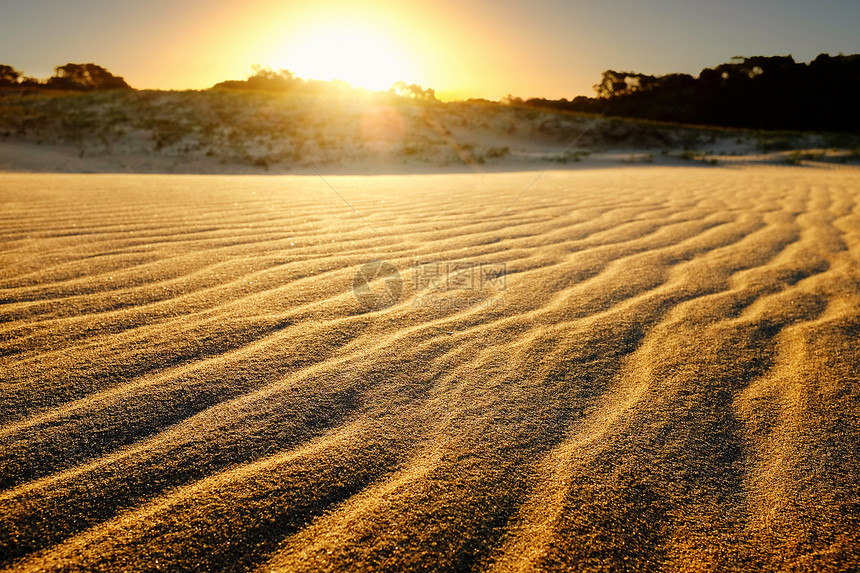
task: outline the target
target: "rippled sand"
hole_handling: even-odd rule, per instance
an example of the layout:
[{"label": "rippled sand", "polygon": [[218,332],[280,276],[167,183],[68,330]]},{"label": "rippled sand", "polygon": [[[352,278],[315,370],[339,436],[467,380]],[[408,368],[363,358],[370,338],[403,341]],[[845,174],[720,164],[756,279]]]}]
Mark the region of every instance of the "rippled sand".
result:
[{"label": "rippled sand", "polygon": [[[90,175],[4,175],[0,181],[0,565],[17,570],[252,569],[294,571],[355,570],[819,570],[860,568],[860,170],[781,167],[735,169],[642,167],[535,173],[330,178],[329,184],[355,207],[363,221],[320,178]],[[390,261],[401,272],[403,292],[393,307],[365,309],[352,293],[358,268],[374,260]],[[371,283],[370,293],[386,292],[392,277]]]}]

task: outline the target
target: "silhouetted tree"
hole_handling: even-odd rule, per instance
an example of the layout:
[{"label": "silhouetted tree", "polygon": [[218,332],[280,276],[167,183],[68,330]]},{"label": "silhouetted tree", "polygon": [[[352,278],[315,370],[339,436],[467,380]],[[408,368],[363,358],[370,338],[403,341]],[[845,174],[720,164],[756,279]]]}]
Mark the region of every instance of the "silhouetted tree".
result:
[{"label": "silhouetted tree", "polygon": [[658,80],[653,76],[629,72],[617,72],[613,70],[608,70],[603,73],[602,82],[593,87],[598,92],[598,96],[605,98],[631,94],[640,91],[645,91],[653,88],[658,84]]},{"label": "silhouetted tree", "polygon": [[26,76],[21,78],[18,84],[19,87],[34,88],[43,88],[46,86],[36,78]]},{"label": "silhouetted tree", "polygon": [[626,83],[624,80],[623,75],[613,70],[608,70],[603,72],[602,78],[600,83],[595,85],[594,88],[600,98],[610,98],[622,94],[626,89]]},{"label": "silhouetted tree", "polygon": [[408,84],[403,81],[398,81],[391,86],[389,93],[396,96],[403,97],[419,101],[428,101],[426,102],[436,101],[435,90],[429,88],[425,89],[417,84]]},{"label": "silhouetted tree", "polygon": [[519,97],[515,96],[511,94],[507,94],[501,99],[501,103],[505,105],[523,105],[523,99]]},{"label": "silhouetted tree", "polygon": [[16,70],[12,67],[8,65],[4,65],[0,64],[0,87],[6,87],[15,86],[18,84],[21,73]]},{"label": "silhouetted tree", "polygon": [[595,85],[596,98],[577,97],[573,101],[534,99],[526,100],[525,105],[586,112],[594,112],[608,107],[613,115],[687,123],[753,128],[849,131],[860,132],[860,107],[854,103],[860,90],[860,55],[834,56],[822,54],[809,64],[798,63],[790,56],[776,56],[734,57],[730,62],[702,70],[697,78],[684,74],[657,76],[611,70],[604,71],[600,84]]},{"label": "silhouetted tree", "polygon": [[46,87],[54,89],[88,90],[132,89],[122,77],[116,76],[104,68],[93,63],[79,64],[70,63],[55,68],[56,75],[47,80]]},{"label": "silhouetted tree", "polygon": [[254,73],[245,80],[228,80],[215,84],[212,89],[248,90],[261,91],[281,92],[293,90],[300,86],[303,82],[288,70],[282,69],[275,71],[268,67],[264,68],[258,65],[253,65],[252,69]]}]

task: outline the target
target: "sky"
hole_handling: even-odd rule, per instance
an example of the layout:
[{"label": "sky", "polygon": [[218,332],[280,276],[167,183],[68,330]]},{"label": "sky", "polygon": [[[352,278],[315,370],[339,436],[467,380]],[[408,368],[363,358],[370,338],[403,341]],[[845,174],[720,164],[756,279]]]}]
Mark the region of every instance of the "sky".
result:
[{"label": "sky", "polygon": [[4,0],[0,9],[0,61],[32,77],[48,78],[56,66],[70,62],[99,64],[140,89],[203,89],[225,79],[245,79],[254,65],[289,69],[302,78],[342,79],[370,89],[385,89],[398,80],[434,88],[443,99],[481,97],[496,100],[507,94],[523,97],[569,98],[592,94],[605,69],[653,74],[680,72],[694,74],[739,56],[792,54],[797,61],[809,61],[820,53],[860,53],[860,3],[856,0],[820,0],[811,3],[792,0],[491,0],[439,0],[291,1],[259,0],[88,0]]}]

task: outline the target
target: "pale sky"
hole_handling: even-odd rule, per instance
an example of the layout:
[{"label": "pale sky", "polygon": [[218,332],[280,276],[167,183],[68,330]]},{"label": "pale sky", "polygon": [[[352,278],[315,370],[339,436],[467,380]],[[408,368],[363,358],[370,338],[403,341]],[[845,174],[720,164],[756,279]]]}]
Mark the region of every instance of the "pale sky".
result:
[{"label": "pale sky", "polygon": [[52,75],[55,65],[94,62],[125,78],[134,88],[202,89],[224,79],[245,79],[253,64],[290,69],[302,77],[337,78],[380,90],[399,80],[434,88],[444,97],[484,97],[496,100],[509,93],[523,97],[569,98],[594,94],[592,87],[606,69],[657,74],[684,72],[694,74],[740,55],[793,55],[797,61],[809,61],[820,53],[860,53],[860,3],[856,0],[820,0],[814,3],[789,0],[697,0],[603,1],[439,0],[421,3],[408,0],[371,0],[360,2],[245,0],[93,0],[73,3],[68,0],[4,0],[0,12],[0,61],[39,79]]}]

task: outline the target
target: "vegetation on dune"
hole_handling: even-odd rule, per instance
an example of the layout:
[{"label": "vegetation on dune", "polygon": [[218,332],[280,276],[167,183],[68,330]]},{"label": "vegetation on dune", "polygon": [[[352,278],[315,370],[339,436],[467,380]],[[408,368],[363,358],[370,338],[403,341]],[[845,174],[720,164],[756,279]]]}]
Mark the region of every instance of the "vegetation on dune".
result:
[{"label": "vegetation on dune", "polygon": [[[290,71],[285,69],[274,70],[268,67],[252,66],[254,73],[244,80],[230,80],[219,82],[211,88],[215,90],[253,91],[283,93],[310,93],[314,94],[338,92],[345,93],[361,93],[367,91],[338,80],[329,81],[317,80],[309,80],[298,77]],[[422,102],[438,102],[435,96],[435,90],[406,82],[400,81],[394,83],[388,91],[390,95]]]},{"label": "vegetation on dune", "polygon": [[133,89],[122,77],[116,76],[101,66],[91,63],[78,64],[74,63],[69,63],[55,68],[55,75],[43,81],[30,77],[26,77],[19,71],[8,65],[0,64],[0,87],[7,88],[27,88],[53,90],[71,90],[80,91],[113,90],[117,89],[128,90]]},{"label": "vegetation on dune", "polygon": [[[860,110],[854,101],[860,89],[860,54],[835,56],[820,54],[810,64],[797,62],[790,56],[773,56],[735,57],[730,62],[702,70],[697,77],[682,72],[658,76],[634,72],[605,70],[599,83],[594,86],[596,97],[579,96],[572,99],[518,98],[509,94],[497,102],[481,99],[466,100],[473,104],[495,104],[585,113],[606,113],[613,116],[687,124],[756,129],[846,132],[860,132]],[[42,90],[94,90],[131,89],[124,79],[95,64],[69,64],[55,68],[56,75],[43,81],[28,77],[9,65],[0,65],[0,88],[30,88]],[[244,80],[227,80],[215,84],[212,89],[221,90],[314,94],[327,93],[359,93],[367,92],[340,81],[306,80],[295,76],[292,72],[254,66],[252,75]],[[390,95],[426,103],[438,103],[433,89],[398,81],[388,90]]]},{"label": "vegetation on dune", "polygon": [[[797,131],[749,130],[670,123],[653,117],[646,103],[670,97],[679,79],[606,72],[598,89],[601,97],[574,101],[521,100],[510,95],[499,102],[484,100],[440,102],[433,89],[398,81],[387,91],[373,92],[338,81],[304,80],[287,71],[256,67],[247,79],[221,82],[204,91],[134,90],[122,78],[95,64],[67,64],[56,68],[56,75],[44,81],[35,80],[4,64],[0,71],[0,138],[32,143],[74,145],[81,156],[128,154],[155,155],[180,162],[196,159],[263,168],[346,163],[368,159],[436,165],[493,163],[512,159],[561,163],[580,162],[587,154],[563,150],[574,141],[578,150],[674,149],[678,158],[729,142],[767,153],[815,148],[852,149],[860,145],[857,135],[836,132],[815,136]],[[765,78],[773,84],[771,57],[718,67],[728,89],[750,89]],[[612,110],[612,118],[588,112],[608,104]],[[636,119],[613,116],[626,108],[645,117]],[[841,154],[840,160],[854,160],[853,154]],[[732,76],[746,73],[746,82]],[[691,115],[674,119],[702,119]],[[849,56],[837,61],[854,62]]]},{"label": "vegetation on dune", "polygon": [[599,113],[606,111],[611,115],[693,124],[763,129],[782,129],[850,132],[860,132],[860,111],[856,104],[856,95],[860,90],[860,55],[837,55],[821,54],[808,64],[795,62],[791,56],[756,57],[735,57],[731,62],[702,70],[697,77],[679,73],[657,76],[633,72],[604,71],[601,81],[595,87],[597,98],[577,97],[572,100],[521,99],[509,97],[508,101],[524,105],[562,110]]}]

